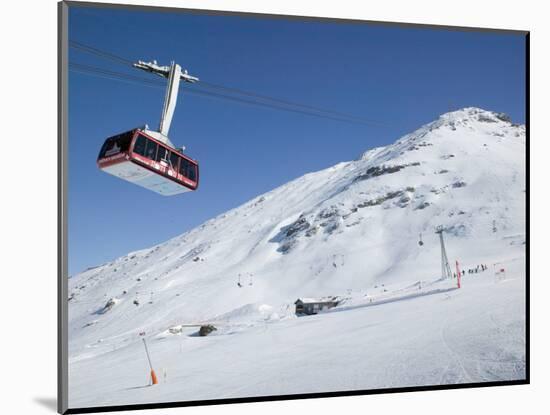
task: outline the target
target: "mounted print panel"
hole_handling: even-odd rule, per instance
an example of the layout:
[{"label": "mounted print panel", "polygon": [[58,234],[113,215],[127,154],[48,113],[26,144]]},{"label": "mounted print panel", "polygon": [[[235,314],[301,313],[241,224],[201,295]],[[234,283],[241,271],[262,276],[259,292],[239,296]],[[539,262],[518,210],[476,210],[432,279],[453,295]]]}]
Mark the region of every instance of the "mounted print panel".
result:
[{"label": "mounted print panel", "polygon": [[70,413],[350,395],[528,383],[528,142],[528,32],[105,4],[59,2],[60,120],[59,413]]}]

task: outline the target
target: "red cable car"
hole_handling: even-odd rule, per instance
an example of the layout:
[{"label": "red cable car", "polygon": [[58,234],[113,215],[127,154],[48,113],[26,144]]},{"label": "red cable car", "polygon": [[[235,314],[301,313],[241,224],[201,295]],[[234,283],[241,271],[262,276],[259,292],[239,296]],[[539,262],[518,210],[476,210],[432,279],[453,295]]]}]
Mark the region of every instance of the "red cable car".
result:
[{"label": "red cable car", "polygon": [[100,151],[97,161],[98,167],[105,172],[153,191],[166,196],[192,191],[198,189],[199,177],[198,162],[190,158],[166,144],[152,137],[143,129],[138,128],[109,138],[105,141]]},{"label": "red cable car", "polygon": [[150,131],[147,126],[134,129],[109,138],[104,143],[98,156],[97,162],[99,169],[127,181],[131,182],[165,196],[173,195],[196,190],[199,182],[199,175],[198,162],[183,154],[183,149],[179,150],[174,147],[168,137],[168,133],[176,105],[180,79],[192,83],[200,80],[190,75],[174,62],[169,66],[159,66],[156,61],[150,62],[139,61],[132,66],[159,75],[168,79],[164,104],[158,131]]}]

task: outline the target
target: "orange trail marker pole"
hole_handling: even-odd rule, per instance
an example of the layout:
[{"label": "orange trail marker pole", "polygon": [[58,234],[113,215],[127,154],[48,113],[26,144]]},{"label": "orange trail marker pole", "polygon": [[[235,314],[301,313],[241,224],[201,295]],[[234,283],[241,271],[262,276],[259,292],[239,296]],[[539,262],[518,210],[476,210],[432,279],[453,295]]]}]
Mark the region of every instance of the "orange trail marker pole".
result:
[{"label": "orange trail marker pole", "polygon": [[158,384],[158,381],[152,365],[148,349],[145,338],[142,338],[147,356],[151,372],[150,371],[152,383],[153,385]]}]

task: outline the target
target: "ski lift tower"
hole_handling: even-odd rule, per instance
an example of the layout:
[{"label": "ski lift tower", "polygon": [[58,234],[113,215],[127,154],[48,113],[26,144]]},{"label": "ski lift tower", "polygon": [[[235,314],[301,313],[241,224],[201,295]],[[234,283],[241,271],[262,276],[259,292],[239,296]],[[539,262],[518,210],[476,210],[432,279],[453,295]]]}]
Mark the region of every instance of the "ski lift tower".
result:
[{"label": "ski lift tower", "polygon": [[452,278],[452,275],[447,255],[445,247],[443,235],[444,229],[442,225],[438,225],[436,229],[435,233],[439,235],[441,250],[441,279],[443,280]]},{"label": "ski lift tower", "polygon": [[[150,62],[139,61],[133,64],[134,67],[160,76],[168,79],[164,103],[159,126],[158,131],[152,131],[145,128],[147,134],[173,148],[176,148],[169,139],[168,134],[175,109],[179,90],[179,86],[180,80],[191,83],[199,81],[197,77],[192,76],[188,74],[187,70],[182,70],[181,66],[172,61],[170,66],[159,66],[155,60]],[[182,152],[186,147],[181,147]]]}]

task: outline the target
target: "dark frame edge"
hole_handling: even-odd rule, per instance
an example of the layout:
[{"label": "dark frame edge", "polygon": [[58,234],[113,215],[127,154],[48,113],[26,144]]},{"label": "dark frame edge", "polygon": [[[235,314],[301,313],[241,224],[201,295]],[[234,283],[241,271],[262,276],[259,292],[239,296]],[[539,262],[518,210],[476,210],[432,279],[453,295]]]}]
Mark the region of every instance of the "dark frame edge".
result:
[{"label": "dark frame edge", "polygon": [[58,73],[58,134],[57,187],[58,221],[57,225],[58,255],[57,261],[58,275],[58,294],[57,303],[58,307],[57,320],[58,355],[57,384],[57,411],[62,414],[68,412],[68,307],[67,303],[68,281],[67,232],[67,169],[68,115],[68,4],[64,1],[57,2],[58,12],[58,37],[57,41]]}]

